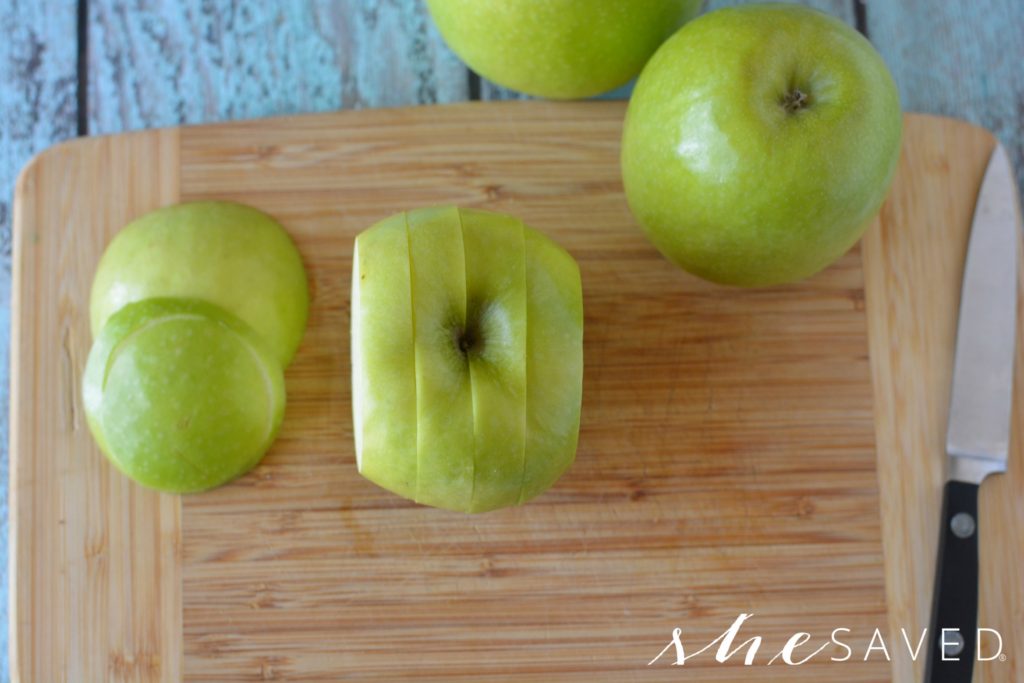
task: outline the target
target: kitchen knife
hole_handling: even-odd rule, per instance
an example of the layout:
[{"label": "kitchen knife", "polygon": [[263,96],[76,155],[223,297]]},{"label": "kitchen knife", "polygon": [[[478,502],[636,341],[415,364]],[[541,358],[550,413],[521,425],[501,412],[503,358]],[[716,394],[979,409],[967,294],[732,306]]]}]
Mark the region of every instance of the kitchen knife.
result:
[{"label": "kitchen knife", "polygon": [[970,683],[975,659],[979,584],[978,497],[980,483],[990,474],[1005,472],[1008,454],[1016,330],[1018,246],[1017,184],[1005,149],[999,144],[991,156],[976,204],[964,270],[956,344],[946,446],[948,466],[944,491],[925,683]]}]

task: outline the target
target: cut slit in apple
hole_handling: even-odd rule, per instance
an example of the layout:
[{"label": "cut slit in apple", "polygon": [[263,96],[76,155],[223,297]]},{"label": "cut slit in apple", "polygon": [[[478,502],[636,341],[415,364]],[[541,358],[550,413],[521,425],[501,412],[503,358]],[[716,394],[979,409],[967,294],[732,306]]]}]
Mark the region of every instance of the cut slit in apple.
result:
[{"label": "cut slit in apple", "polygon": [[467,512],[480,512],[522,503],[550,487],[573,461],[578,433],[582,383],[582,304],[579,271],[573,259],[553,242],[510,216],[441,206],[399,214],[372,227],[357,238],[354,259],[352,313],[353,408],[357,463],[361,473],[375,483],[400,495],[428,505]]},{"label": "cut slit in apple", "polygon": [[456,332],[465,327],[467,297],[465,255],[457,208],[440,208],[407,213],[413,310],[417,416],[417,475],[416,500],[432,506],[469,510],[474,480],[474,463],[473,398],[466,358],[457,346]]}]

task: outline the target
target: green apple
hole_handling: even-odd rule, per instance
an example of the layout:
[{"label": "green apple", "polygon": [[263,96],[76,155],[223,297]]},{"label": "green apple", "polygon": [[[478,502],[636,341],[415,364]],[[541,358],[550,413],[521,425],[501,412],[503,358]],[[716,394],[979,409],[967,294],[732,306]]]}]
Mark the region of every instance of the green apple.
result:
[{"label": "green apple", "polygon": [[688,271],[717,283],[748,286],[772,285],[801,279],[821,270],[847,251],[858,239],[888,194],[899,156],[902,120],[897,90],[883,60],[864,37],[839,20],[799,5],[746,5],[712,12],[686,25],[660,48],[641,74],[628,108],[622,147],[623,182],[631,210],[651,241],[665,256]]},{"label": "green apple", "polygon": [[573,462],[578,438],[582,384],[582,295],[579,269],[570,255],[549,239],[512,216],[452,207],[438,207],[397,214],[357,236],[353,264],[352,321],[353,413],[358,470],[373,482],[400,495],[428,505],[466,512],[480,512],[522,503],[549,488]]},{"label": "green apple", "polygon": [[108,319],[128,303],[155,297],[184,297],[210,301],[240,318],[264,337],[283,367],[289,364],[304,334],[308,311],[307,277],[299,253],[286,232],[272,218],[254,208],[230,202],[202,201],[173,205],[144,215],[117,233],[101,259],[93,283],[90,306],[92,334],[98,336]]},{"label": "green apple", "polygon": [[200,300],[155,298],[126,305],[108,320],[90,351],[83,380],[83,400],[88,424],[102,450],[116,467],[142,485],[170,492],[192,492],[212,488],[240,476],[257,464],[276,437],[285,411],[285,388],[281,366],[270,347],[252,328],[220,307]]},{"label": "green apple", "polygon": [[572,99],[592,96],[623,85],[635,76],[658,47],[679,25],[696,15],[702,0],[472,0],[428,0],[429,9],[442,35],[450,47],[476,72],[500,85],[534,95],[555,99]]}]

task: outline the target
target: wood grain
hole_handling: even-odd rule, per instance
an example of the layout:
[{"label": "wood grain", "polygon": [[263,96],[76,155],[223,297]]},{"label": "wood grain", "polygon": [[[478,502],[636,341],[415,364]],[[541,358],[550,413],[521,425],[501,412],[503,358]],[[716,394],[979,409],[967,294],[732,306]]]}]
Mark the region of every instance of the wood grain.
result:
[{"label": "wood grain", "polygon": [[[461,99],[466,78],[456,59],[439,46],[439,38],[413,0],[371,0],[335,3],[307,0],[267,5],[253,15],[255,6],[233,0],[176,3],[91,0],[88,82],[75,81],[75,2],[71,0],[0,0],[0,27],[7,38],[0,47],[0,186],[10,188],[17,168],[38,149],[75,133],[75,89],[88,87],[89,101],[96,103],[88,120],[92,131],[115,132],[124,128],[356,106]],[[1018,65],[1024,52],[1024,41],[1013,29],[1021,24],[1024,7],[1011,0],[985,0],[966,7],[956,3],[923,3],[916,0],[902,3],[867,3],[868,30],[896,75],[906,109],[960,115],[993,128],[1010,147],[1022,178],[1022,86]],[[9,192],[0,196],[0,301],[7,301],[9,282]],[[0,363],[0,441],[6,444],[6,360]],[[854,1],[836,0],[824,8],[852,22]],[[0,356],[5,356],[9,310],[0,305]],[[481,97],[501,97],[482,84]],[[4,647],[0,646],[0,679],[4,670]],[[0,612],[4,612],[5,591],[0,591]],[[1,479],[8,459],[0,456]]]},{"label": "wood grain", "polygon": [[[890,623],[894,640],[901,626],[916,634],[929,625],[942,487],[945,477],[945,432],[964,257],[977,193],[995,141],[987,131],[947,119],[929,118],[926,126],[907,127],[904,153],[893,194],[876,224],[863,240],[867,306],[869,311],[882,511],[887,529],[885,545]],[[981,585],[979,625],[1001,632],[1009,660],[978,664],[974,680],[982,683],[1022,680],[1024,669],[1015,654],[1024,650],[1024,573],[1019,572],[1024,526],[1024,400],[1024,317],[1018,312],[1019,329],[1013,436],[1007,475],[993,477],[982,486],[980,503]],[[924,658],[914,664],[903,648],[894,652],[895,681],[921,680]],[[992,656],[995,640],[985,641],[985,656]],[[947,141],[941,149],[929,143],[936,138]]]},{"label": "wood grain", "polygon": [[90,281],[101,252],[115,231],[135,215],[178,200],[178,133],[174,131],[65,143],[38,156],[19,177],[15,214],[12,358],[11,452],[12,574],[12,672],[20,681],[178,681],[182,676],[180,499],[139,488],[106,464],[90,439],[80,401],[79,382],[90,344],[87,302]]},{"label": "wood grain", "polygon": [[[918,445],[943,428],[927,410],[893,428],[880,403],[892,385],[903,411],[942,391],[915,378],[948,376],[939,333],[926,350],[883,332],[900,306],[955,310],[957,239],[933,239],[935,234],[957,235],[979,181],[966,184],[991,141],[960,124],[912,116],[894,196],[865,245],[866,268],[857,249],[817,278],[790,287],[750,291],[716,288],[680,273],[657,255],[632,225],[616,170],[622,103],[555,104],[511,102],[263,120],[91,141],[53,150],[33,164],[19,187],[14,456],[16,675],[20,680],[406,680],[677,680],[681,672],[666,662],[646,667],[680,625],[691,643],[707,643],[744,611],[756,614],[748,633],[765,637],[762,664],[797,630],[824,642],[838,625],[853,629],[854,661],[836,665],[822,658],[784,673],[788,680],[888,681],[889,664],[879,655],[859,662],[874,628],[887,628],[874,434],[890,453],[894,435]],[[513,212],[563,243],[582,264],[586,315],[584,416],[577,464],[552,491],[522,508],[470,517],[414,506],[359,478],[351,451],[347,344],[349,252],[354,234],[396,210],[443,201]],[[216,492],[179,499],[143,492],[109,469],[82,428],[76,383],[88,348],[86,291],[99,250],[115,229],[135,214],[177,198],[231,197],[277,215],[295,238],[309,269],[313,302],[308,333],[288,375],[289,408],[281,438],[255,472]],[[890,549],[920,535],[905,513],[888,501],[885,521],[894,624],[921,611],[927,550],[915,550],[908,572]],[[931,500],[935,459],[904,449],[898,473],[882,455],[883,491]],[[704,681],[777,680],[778,668],[725,666],[700,657],[689,664]],[[1019,563],[1019,528],[993,521],[997,503],[985,499],[984,557],[999,546]],[[1023,647],[1011,601],[986,595],[985,619],[1003,630],[1010,654]],[[911,288],[903,258],[953,285]],[[1012,663],[985,667],[986,681],[1014,681]],[[927,249],[904,237],[928,229]],[[1004,598],[1021,588],[1003,572]],[[901,379],[894,384],[878,377],[887,367]],[[951,175],[952,159],[975,159]],[[870,382],[869,328],[876,386]],[[98,177],[115,192],[96,191]]]},{"label": "wood grain", "polygon": [[38,151],[58,141],[74,136],[76,132],[76,90],[75,27],[77,3],[73,0],[0,0],[0,110],[0,561],[0,680],[5,680],[8,670],[8,533],[8,447],[11,230],[13,187],[18,170]]},{"label": "wood grain", "polygon": [[278,114],[462,100],[467,97],[468,82],[464,66],[441,45],[422,3],[409,0],[301,0],[261,5],[233,0],[217,0],[202,3],[171,0],[90,0],[88,54],[88,132],[105,133],[138,128],[258,117]]},{"label": "wood grain", "polygon": [[[250,680],[259,676],[327,681],[342,675],[381,680],[620,680],[645,674],[655,680],[675,680],[676,670],[667,664],[644,671],[680,624],[694,641],[710,641],[744,611],[756,613],[756,629],[776,646],[802,626],[826,638],[837,618],[867,638],[884,613],[869,374],[859,255],[854,252],[827,275],[792,288],[747,293],[717,288],[682,275],[653,251],[633,225],[621,192],[617,165],[622,104],[510,103],[263,121],[182,131],[182,197],[225,197],[257,205],[285,222],[306,259],[315,293],[309,332],[288,377],[291,404],[281,440],[257,471],[237,484],[183,503],[185,670],[187,680]],[[446,202],[513,212],[565,245],[582,265],[586,316],[584,413],[578,462],[555,490],[526,507],[470,518],[410,505],[362,480],[353,468],[348,377],[348,278],[354,234],[396,210]],[[888,668],[881,660],[835,669],[820,662],[793,672],[792,680],[878,680]],[[706,680],[771,679],[774,669],[747,671],[706,661],[696,664]]]},{"label": "wood grain", "polygon": [[[617,180],[618,133],[622,104],[512,104],[358,113],[185,129],[181,139],[180,197],[228,197],[255,204],[284,220],[307,260],[314,294],[310,330],[288,377],[291,404],[282,437],[260,468],[233,486],[182,500],[182,628],[156,631],[181,638],[186,680],[334,680],[343,673],[385,680],[484,676],[492,680],[617,680],[638,674],[681,623],[694,640],[710,640],[744,610],[757,614],[757,631],[777,647],[793,631],[804,627],[823,637],[838,618],[865,638],[884,613],[867,344],[858,253],[815,280],[791,288],[743,293],[713,287],[681,274],[655,254],[632,225]],[[352,463],[347,372],[347,274],[353,234],[393,210],[444,201],[513,211],[565,244],[582,263],[587,311],[587,395],[578,463],[554,492],[523,508],[470,518],[406,504],[358,477]],[[33,623],[43,630],[88,586],[89,562],[77,560],[92,538],[88,523],[53,528],[53,501],[113,496],[116,486],[145,495],[110,472],[81,428],[52,433],[36,426],[78,398],[67,386],[85,360],[85,294],[92,263],[109,230],[145,207],[122,207],[122,198],[89,189],[95,206],[77,211],[82,182],[76,170],[105,165],[111,187],[121,187],[117,170],[93,146],[58,149],[35,165],[19,193],[26,205],[63,214],[20,214],[18,226],[33,226],[40,243],[19,230],[17,396],[26,398],[15,433],[18,539],[42,539],[19,549],[18,614],[35,609]],[[108,601],[90,602],[47,644],[19,630],[18,672],[23,680],[79,680],[53,656],[65,646],[81,667],[122,666],[117,675],[172,679],[171,670],[141,645],[126,656],[111,628]],[[166,551],[167,542],[138,546],[105,514],[111,556],[174,575],[151,554]],[[794,671],[797,680],[878,680],[887,667],[880,661],[834,669],[821,662]],[[54,296],[35,280],[56,271],[70,328],[19,303]],[[705,662],[699,667],[707,679],[768,678],[772,668],[752,672]],[[82,215],[75,238],[46,239],[43,225],[64,236],[72,209]],[[71,350],[62,376],[45,360],[64,343]],[[158,523],[164,508],[136,513],[134,530]],[[160,606],[136,594],[132,608],[155,620]],[[65,253],[81,262],[74,269],[41,262]],[[55,205],[42,200],[43,188],[73,199]],[[145,157],[173,164],[173,154],[149,150]],[[648,672],[654,679],[675,677],[668,665]],[[95,634],[86,651],[72,645],[83,633]],[[90,227],[89,215],[106,215],[103,231]],[[42,595],[61,596],[41,609],[31,601]]]}]

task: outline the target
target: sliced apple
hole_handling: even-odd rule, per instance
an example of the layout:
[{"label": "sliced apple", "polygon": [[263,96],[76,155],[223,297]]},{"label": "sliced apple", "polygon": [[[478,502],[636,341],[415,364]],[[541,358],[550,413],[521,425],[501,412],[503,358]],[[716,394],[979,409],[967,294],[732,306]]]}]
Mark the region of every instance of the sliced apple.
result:
[{"label": "sliced apple", "polygon": [[[552,485],[573,461],[579,427],[582,385],[582,301],[579,269],[568,253],[512,216],[442,207],[418,210],[391,218],[358,237],[353,290],[353,395],[357,457],[361,473],[382,486],[421,503],[466,512],[481,512],[522,503]],[[367,263],[377,263],[378,277],[365,277]],[[403,224],[407,232],[407,245],[400,238]]]},{"label": "sliced apple", "polygon": [[527,331],[526,260],[522,222],[512,217],[480,211],[462,209],[460,213],[466,257],[467,323],[462,349],[468,359],[473,400],[474,436],[474,486],[470,512],[480,512],[516,504],[519,500],[524,466],[527,397],[526,348]]},{"label": "sliced apple", "polygon": [[474,445],[473,402],[468,360],[460,345],[465,345],[467,300],[465,254],[458,209],[450,207],[408,212],[407,217],[411,270],[416,369],[418,478],[416,501],[433,506],[465,511],[471,508],[474,477]]},{"label": "sliced apple", "polygon": [[527,420],[525,469],[519,502],[525,502],[551,487],[573,462],[576,451],[580,421],[583,371],[583,316],[581,275],[575,260],[563,249],[539,232],[525,226],[527,301]]},{"label": "sliced apple", "polygon": [[83,383],[83,400],[90,429],[111,463],[142,485],[170,492],[194,492],[218,486],[255,467],[275,438],[285,413],[285,386],[280,364],[265,341],[244,322],[219,307],[200,300],[154,298],[127,305],[109,319],[90,351]]},{"label": "sliced apple", "polygon": [[417,479],[417,418],[415,353],[410,274],[409,239],[404,214],[397,214],[360,234],[355,243],[353,273],[351,337],[354,430],[358,470],[368,479],[407,498],[415,498]]}]

